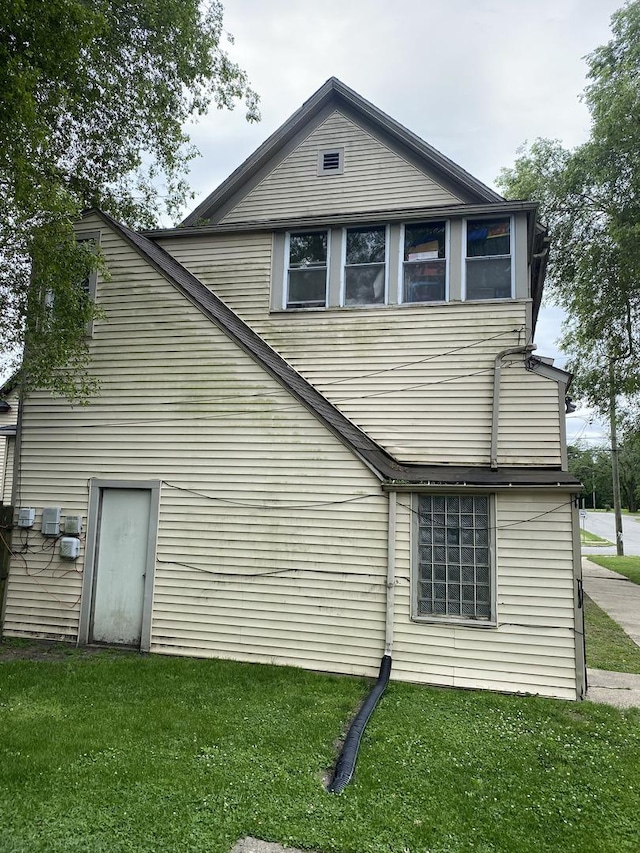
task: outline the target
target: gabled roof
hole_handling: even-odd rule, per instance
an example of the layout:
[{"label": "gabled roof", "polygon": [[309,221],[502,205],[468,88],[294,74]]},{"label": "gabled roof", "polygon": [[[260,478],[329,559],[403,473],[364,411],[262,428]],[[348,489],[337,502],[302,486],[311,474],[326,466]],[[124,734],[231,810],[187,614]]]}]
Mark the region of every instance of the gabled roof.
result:
[{"label": "gabled roof", "polygon": [[203,222],[217,222],[217,214],[229,201],[236,194],[269,164],[275,166],[287,153],[287,144],[318,117],[330,108],[341,109],[388,140],[412,161],[440,179],[447,186],[453,185],[466,203],[494,203],[504,201],[503,197],[488,187],[434,148],[333,76],[320,88],[237,169],[183,221],[182,226],[193,226]]},{"label": "gabled roof", "polygon": [[494,471],[487,467],[425,466],[400,463],[344,415],[259,336],[232,310],[174,258],[150,239],[124,226],[102,211],[96,209],[87,212],[97,215],[129,244],[154,268],[233,341],[259,364],[308,409],[383,480],[398,484],[427,483],[433,485],[471,486],[495,488],[524,486],[573,488],[580,485],[572,475],[557,469],[507,468]]}]

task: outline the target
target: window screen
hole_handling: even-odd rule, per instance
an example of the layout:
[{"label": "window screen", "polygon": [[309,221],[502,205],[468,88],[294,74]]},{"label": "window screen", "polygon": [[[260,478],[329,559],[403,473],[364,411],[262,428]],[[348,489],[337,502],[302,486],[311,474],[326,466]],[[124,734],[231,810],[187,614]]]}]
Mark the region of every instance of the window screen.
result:
[{"label": "window screen", "polygon": [[467,220],[466,298],[470,300],[510,298],[512,293],[511,278],[511,239],[510,218]]},{"label": "window screen", "polygon": [[327,232],[291,233],[289,239],[289,256],[287,288],[287,308],[306,307],[326,307],[327,261]]},{"label": "window screen", "polygon": [[416,302],[443,301],[446,297],[446,245],[445,241],[446,229],[445,221],[405,226],[403,269],[403,302]]},{"label": "window screen", "polygon": [[386,238],[386,227],[348,229],[346,233],[345,296],[345,305],[381,304],[385,302]]}]

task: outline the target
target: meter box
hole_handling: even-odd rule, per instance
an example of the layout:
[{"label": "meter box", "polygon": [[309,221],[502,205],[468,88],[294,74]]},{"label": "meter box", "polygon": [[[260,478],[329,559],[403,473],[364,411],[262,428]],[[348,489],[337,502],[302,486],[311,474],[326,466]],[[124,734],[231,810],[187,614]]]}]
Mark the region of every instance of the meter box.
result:
[{"label": "meter box", "polygon": [[63,536],[60,540],[60,557],[64,559],[73,560],[78,558],[80,550],[80,540],[74,537]]},{"label": "meter box", "polygon": [[41,531],[44,536],[58,536],[60,532],[61,511],[61,507],[45,507],[42,512],[42,520]]},{"label": "meter box", "polygon": [[18,513],[17,526],[21,528],[29,528],[33,527],[35,520],[35,508],[19,508]]},{"label": "meter box", "polygon": [[66,515],[64,523],[64,534],[71,536],[78,536],[82,531],[82,516],[76,515]]}]

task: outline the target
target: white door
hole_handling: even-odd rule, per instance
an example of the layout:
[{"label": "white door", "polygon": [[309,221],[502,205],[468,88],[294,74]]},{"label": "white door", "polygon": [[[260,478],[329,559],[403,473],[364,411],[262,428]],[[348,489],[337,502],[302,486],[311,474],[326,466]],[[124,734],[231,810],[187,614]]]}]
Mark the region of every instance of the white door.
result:
[{"label": "white door", "polygon": [[91,631],[91,641],[140,646],[142,629],[145,577],[147,565],[151,503],[151,491],[147,489],[125,488],[102,488],[97,535]]}]

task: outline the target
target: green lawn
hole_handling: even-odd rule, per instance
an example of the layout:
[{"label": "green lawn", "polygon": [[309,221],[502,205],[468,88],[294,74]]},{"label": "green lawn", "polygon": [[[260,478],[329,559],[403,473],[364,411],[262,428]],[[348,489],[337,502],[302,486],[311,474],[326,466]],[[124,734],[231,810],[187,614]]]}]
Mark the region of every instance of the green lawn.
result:
[{"label": "green lawn", "polygon": [[369,686],[367,681],[257,665],[103,652],[92,656],[72,654],[58,660],[0,660],[0,851],[66,853],[145,851],[228,851],[238,838],[248,835],[330,853],[532,853],[637,852],[640,848],[638,769],[640,765],[640,711],[622,712],[607,706],[391,683],[365,733],[355,779],[340,796],[325,793],[321,777],[334,759],[336,739]]},{"label": "green lawn", "polygon": [[586,545],[595,545],[610,546],[614,544],[608,540],[581,528],[580,533],[581,544]]},{"label": "green lawn", "polygon": [[640,584],[640,557],[636,556],[616,557],[618,556],[596,556],[589,553],[588,559],[592,562],[616,572],[624,575],[637,584]]},{"label": "green lawn", "polygon": [[640,674],[640,649],[614,620],[585,594],[585,618],[587,665],[592,668],[623,672],[628,672]]}]

